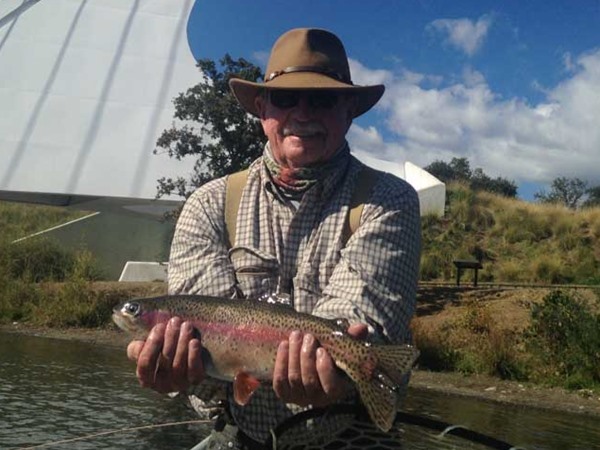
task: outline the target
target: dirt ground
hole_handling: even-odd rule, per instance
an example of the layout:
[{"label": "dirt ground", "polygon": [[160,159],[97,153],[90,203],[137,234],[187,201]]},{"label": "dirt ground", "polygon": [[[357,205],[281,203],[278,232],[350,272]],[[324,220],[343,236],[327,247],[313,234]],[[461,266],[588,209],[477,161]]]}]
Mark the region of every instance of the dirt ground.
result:
[{"label": "dirt ground", "polygon": [[[466,376],[456,373],[437,373],[420,370],[414,370],[410,386],[415,389],[436,391],[444,394],[471,397],[492,402],[590,415],[600,416],[600,393],[586,390],[578,391],[569,391],[559,388],[548,388],[528,383],[511,382],[484,376]],[[513,328],[522,328],[528,324],[528,304],[539,301],[550,291],[546,289],[520,288],[442,288],[433,286],[419,288],[419,305],[416,319],[433,326],[439,321],[444,321],[461,313],[470,301],[484,302],[499,322]],[[2,331],[21,333],[49,338],[81,340],[96,345],[121,347],[125,358],[125,348],[129,338],[113,326],[102,329],[49,329],[33,328],[19,323],[0,327]],[[591,291],[581,290],[580,295],[591,298],[595,295]],[[153,286],[153,293],[158,295],[161,288]]]}]

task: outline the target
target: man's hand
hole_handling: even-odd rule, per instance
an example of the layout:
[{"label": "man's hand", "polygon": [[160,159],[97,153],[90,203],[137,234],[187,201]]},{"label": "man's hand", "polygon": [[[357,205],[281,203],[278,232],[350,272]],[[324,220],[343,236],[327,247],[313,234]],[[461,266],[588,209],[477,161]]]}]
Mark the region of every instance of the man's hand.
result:
[{"label": "man's hand", "polygon": [[[337,369],[333,360],[324,348],[318,346],[316,339],[310,334],[303,335],[298,331],[294,331],[290,335],[288,340],[280,343],[277,354],[273,377],[273,388],[280,399],[287,403],[293,403],[303,406],[312,405],[316,407],[326,406],[342,398],[346,393],[349,387],[348,379]],[[368,331],[367,324],[353,324],[348,329],[348,333],[358,339],[366,338]]]},{"label": "man's hand", "polygon": [[136,374],[141,386],[151,388],[159,392],[164,393],[179,391],[185,391],[190,385],[200,383],[204,377],[204,371],[201,356],[201,341],[194,337],[194,331],[192,325],[188,322],[182,322],[180,318],[174,317],[166,324],[159,324],[153,327],[145,341],[131,341],[127,348],[127,354],[130,359],[137,362]]}]

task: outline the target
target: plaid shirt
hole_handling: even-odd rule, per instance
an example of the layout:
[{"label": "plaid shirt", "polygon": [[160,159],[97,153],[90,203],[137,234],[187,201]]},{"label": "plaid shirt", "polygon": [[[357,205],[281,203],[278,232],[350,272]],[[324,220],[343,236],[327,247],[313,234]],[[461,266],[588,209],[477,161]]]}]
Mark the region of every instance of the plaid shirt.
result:
[{"label": "plaid shirt", "polygon": [[[344,245],[343,230],[346,225],[352,193],[363,164],[351,156],[329,176],[306,192],[298,204],[282,196],[271,180],[261,158],[252,164],[238,210],[236,239],[231,249],[227,247],[228,237],[224,218],[226,178],[216,179],[200,187],[186,202],[179,219],[172,244],[169,268],[169,292],[234,297],[239,294],[253,298],[272,293],[289,296],[295,310],[324,317],[348,319],[350,323],[368,323],[372,338],[400,342],[410,342],[409,324],[414,311],[420,252],[420,220],[417,194],[407,182],[387,173],[381,173],[363,210],[358,228]],[[278,400],[270,385],[258,389],[244,408],[230,401],[231,412],[239,427],[252,437],[263,442],[270,430],[299,410]]]}]

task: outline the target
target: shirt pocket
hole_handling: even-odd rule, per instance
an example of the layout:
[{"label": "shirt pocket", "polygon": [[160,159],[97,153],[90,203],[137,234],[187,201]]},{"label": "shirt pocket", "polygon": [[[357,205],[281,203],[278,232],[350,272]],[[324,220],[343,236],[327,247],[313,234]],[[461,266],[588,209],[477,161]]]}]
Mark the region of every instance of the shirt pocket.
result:
[{"label": "shirt pocket", "polygon": [[256,298],[276,292],[279,275],[279,263],[275,256],[254,248],[243,246],[238,246],[232,248],[229,252],[229,257],[232,262],[235,272],[238,289],[242,292],[245,297],[252,298]]},{"label": "shirt pocket", "polygon": [[305,273],[299,273],[294,279],[294,305],[296,310],[302,312],[311,313],[322,295],[322,292],[318,282],[318,276]]}]

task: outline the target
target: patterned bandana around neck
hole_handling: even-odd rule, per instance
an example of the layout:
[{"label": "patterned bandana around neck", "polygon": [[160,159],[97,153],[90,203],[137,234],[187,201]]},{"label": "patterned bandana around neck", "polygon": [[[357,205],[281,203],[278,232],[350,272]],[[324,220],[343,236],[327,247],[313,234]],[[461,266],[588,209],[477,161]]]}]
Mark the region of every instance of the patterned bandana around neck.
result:
[{"label": "patterned bandana around neck", "polygon": [[269,143],[267,141],[263,155],[263,161],[275,184],[280,187],[285,191],[295,194],[302,194],[326,176],[333,170],[341,165],[344,160],[350,157],[349,148],[346,141],[338,150],[330,160],[322,164],[312,167],[305,167],[294,169],[280,166],[275,160],[272,155]]}]

